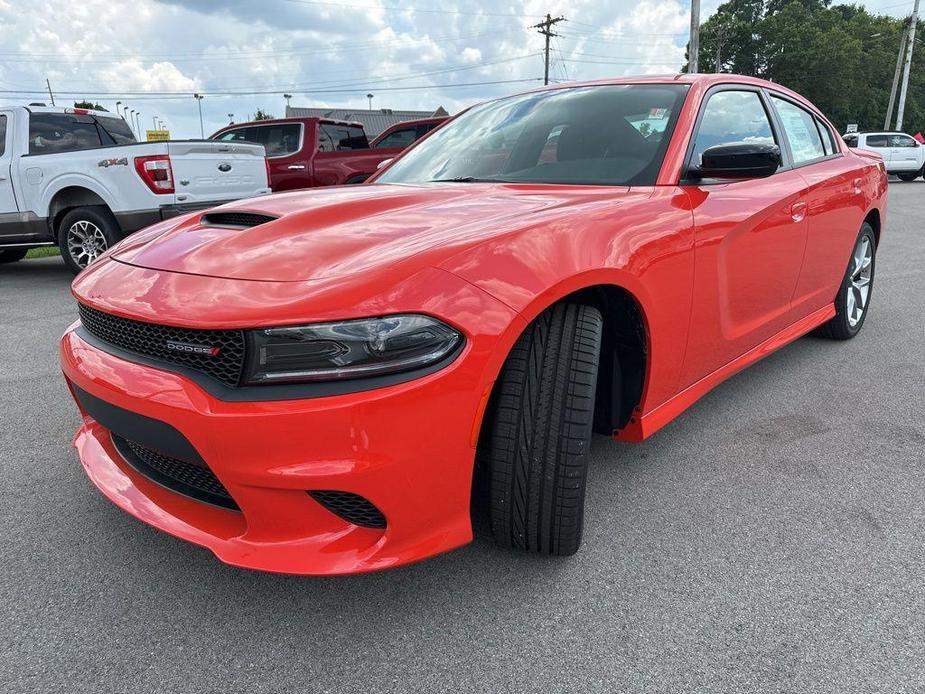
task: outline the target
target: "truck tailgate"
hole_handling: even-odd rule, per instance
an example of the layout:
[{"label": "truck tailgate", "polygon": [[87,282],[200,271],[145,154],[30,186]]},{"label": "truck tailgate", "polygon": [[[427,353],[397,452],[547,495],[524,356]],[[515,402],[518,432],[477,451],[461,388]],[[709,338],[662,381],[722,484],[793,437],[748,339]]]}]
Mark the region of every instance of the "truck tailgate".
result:
[{"label": "truck tailgate", "polygon": [[176,199],[178,204],[189,204],[245,198],[269,193],[264,147],[260,145],[243,143],[231,143],[211,141],[169,141],[167,145],[176,188]]}]

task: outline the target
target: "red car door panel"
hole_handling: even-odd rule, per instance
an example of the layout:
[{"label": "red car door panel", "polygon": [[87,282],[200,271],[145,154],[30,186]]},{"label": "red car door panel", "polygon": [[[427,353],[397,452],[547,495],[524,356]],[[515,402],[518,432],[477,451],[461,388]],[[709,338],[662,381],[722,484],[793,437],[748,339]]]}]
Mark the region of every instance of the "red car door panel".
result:
[{"label": "red car door panel", "polygon": [[798,171],[779,172],[770,178],[688,188],[694,204],[695,239],[695,269],[691,326],[681,386],[689,385],[757,345],[792,322],[790,301],[797,284],[806,240],[806,212],[802,197],[805,183]]}]

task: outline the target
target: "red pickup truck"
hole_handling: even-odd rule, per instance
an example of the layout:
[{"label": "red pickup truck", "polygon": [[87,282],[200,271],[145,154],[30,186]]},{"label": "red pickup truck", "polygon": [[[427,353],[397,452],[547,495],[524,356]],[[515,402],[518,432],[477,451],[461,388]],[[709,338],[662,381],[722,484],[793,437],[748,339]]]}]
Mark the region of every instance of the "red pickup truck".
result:
[{"label": "red pickup truck", "polygon": [[276,119],[233,124],[214,133],[209,139],[223,141],[241,141],[261,144],[265,147],[271,188],[275,192],[321,186],[360,183],[374,173],[378,165],[401,151],[402,147],[371,149],[361,123],[313,117]]}]

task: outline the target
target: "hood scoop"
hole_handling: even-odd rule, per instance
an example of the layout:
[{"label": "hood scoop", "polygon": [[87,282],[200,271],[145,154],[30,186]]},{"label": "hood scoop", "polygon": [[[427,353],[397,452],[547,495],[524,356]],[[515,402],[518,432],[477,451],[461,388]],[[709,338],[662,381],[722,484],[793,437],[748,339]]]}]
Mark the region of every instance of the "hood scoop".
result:
[{"label": "hood scoop", "polygon": [[200,221],[200,226],[217,227],[222,227],[240,229],[251,228],[276,220],[277,217],[259,213],[240,211],[215,211],[203,215]]}]

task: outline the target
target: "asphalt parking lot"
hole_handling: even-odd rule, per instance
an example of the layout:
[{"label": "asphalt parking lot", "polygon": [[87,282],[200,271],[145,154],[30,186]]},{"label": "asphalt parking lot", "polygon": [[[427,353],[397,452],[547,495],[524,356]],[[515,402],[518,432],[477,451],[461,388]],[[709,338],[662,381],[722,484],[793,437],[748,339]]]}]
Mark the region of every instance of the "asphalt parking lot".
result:
[{"label": "asphalt parking lot", "polygon": [[648,442],[633,447],[598,437],[594,441],[585,542],[577,556],[557,561],[495,550],[483,531],[472,545],[414,566],[371,575],[324,579],[271,575],[226,567],[206,551],[144,526],[105,500],[85,478],[69,442],[79,420],[57,367],[56,340],[76,312],[68,291],[70,276],[59,259],[32,260],[0,267],[0,458],[2,465],[0,513],[0,692],[449,692],[734,692],[910,692],[925,689],[925,304],[925,182],[891,184],[888,220],[880,250],[871,313],[859,338],[844,344],[806,337],[728,381]]}]

